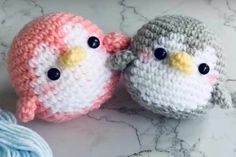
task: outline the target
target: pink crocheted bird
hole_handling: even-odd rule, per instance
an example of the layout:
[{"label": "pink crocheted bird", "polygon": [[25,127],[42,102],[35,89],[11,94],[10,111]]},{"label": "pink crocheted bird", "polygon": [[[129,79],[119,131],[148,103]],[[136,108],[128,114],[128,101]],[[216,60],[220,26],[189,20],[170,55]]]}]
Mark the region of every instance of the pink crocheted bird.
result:
[{"label": "pink crocheted bird", "polygon": [[27,122],[33,120],[36,116],[41,119],[52,122],[59,122],[66,121],[87,113],[92,110],[100,107],[112,94],[119,79],[120,73],[109,69],[106,64],[108,57],[113,53],[127,48],[129,44],[129,38],[122,34],[114,32],[106,35],[97,26],[86,19],[69,13],[59,12],[36,18],[25,26],[14,39],[9,52],[8,63],[9,74],[12,83],[19,97],[17,113],[18,118],[23,122]]}]

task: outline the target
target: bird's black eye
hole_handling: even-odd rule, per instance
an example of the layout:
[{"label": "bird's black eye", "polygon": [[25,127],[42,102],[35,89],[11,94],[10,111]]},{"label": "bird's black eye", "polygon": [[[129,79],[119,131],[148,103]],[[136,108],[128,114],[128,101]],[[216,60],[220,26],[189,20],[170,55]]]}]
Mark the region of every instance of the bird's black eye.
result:
[{"label": "bird's black eye", "polygon": [[93,36],[91,36],[90,38],[89,36],[88,42],[87,40],[89,47],[90,47],[94,49],[98,47],[99,47],[100,43],[99,39],[97,37]]},{"label": "bird's black eye", "polygon": [[162,60],[166,58],[167,54],[166,50],[163,48],[156,48],[154,52],[154,55],[157,59]]},{"label": "bird's black eye", "polygon": [[199,72],[204,75],[206,75],[208,72],[209,74],[210,68],[206,63],[201,63],[198,68]]},{"label": "bird's black eye", "polygon": [[61,74],[59,69],[56,68],[52,68],[48,70],[47,75],[49,79],[54,81],[59,79]]}]

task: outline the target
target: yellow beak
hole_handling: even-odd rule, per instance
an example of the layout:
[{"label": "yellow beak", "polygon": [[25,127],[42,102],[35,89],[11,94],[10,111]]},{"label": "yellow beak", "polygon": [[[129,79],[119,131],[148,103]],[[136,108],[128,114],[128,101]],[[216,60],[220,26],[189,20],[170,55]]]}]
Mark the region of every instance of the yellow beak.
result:
[{"label": "yellow beak", "polygon": [[174,53],[170,55],[169,60],[170,60],[170,64],[171,66],[176,68],[181,71],[182,71],[187,74],[191,74],[193,70],[193,63],[191,58],[190,55],[189,55],[185,52],[174,52]]},{"label": "yellow beak", "polygon": [[76,65],[82,60],[86,57],[86,53],[84,49],[80,47],[75,47],[77,48],[72,48],[67,50],[59,59],[60,64],[64,67],[72,67]]}]

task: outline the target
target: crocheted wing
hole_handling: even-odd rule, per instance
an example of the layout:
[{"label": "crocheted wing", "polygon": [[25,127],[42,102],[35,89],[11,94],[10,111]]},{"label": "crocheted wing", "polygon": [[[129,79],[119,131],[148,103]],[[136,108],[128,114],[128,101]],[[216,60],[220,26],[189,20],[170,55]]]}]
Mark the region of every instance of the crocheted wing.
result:
[{"label": "crocheted wing", "polygon": [[204,112],[206,108],[211,106],[210,101],[223,107],[231,106],[231,98],[225,86],[225,67],[222,49],[215,35],[201,22],[190,17],[178,16],[170,16],[166,15],[152,20],[140,28],[137,33],[133,38],[130,49],[120,53],[115,54],[109,58],[109,64],[112,69],[117,69],[124,70],[124,76],[128,91],[135,100],[145,107],[155,112],[169,117],[180,118],[186,118],[190,116],[194,116]]},{"label": "crocheted wing", "polygon": [[9,54],[9,71],[12,82],[20,98],[18,102],[18,110],[17,112],[19,119],[25,122],[32,120],[36,113],[39,118],[49,121],[63,121],[68,120],[76,116],[85,114],[91,110],[97,108],[110,97],[119,79],[119,72],[110,70],[106,65],[106,61],[110,54],[127,47],[128,42],[128,38],[118,33],[112,33],[106,36],[98,27],[82,17],[73,15],[69,13],[53,13],[36,19],[26,25],[20,33],[16,37],[11,47]]}]

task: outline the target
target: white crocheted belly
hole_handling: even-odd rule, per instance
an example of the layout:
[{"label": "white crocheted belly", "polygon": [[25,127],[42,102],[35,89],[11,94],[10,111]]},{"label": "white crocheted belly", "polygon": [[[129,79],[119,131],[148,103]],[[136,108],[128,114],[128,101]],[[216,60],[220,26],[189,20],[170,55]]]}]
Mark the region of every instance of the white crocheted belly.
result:
[{"label": "white crocheted belly", "polygon": [[[95,101],[98,96],[104,94],[104,87],[107,82],[111,78],[112,72],[105,66],[108,55],[104,52],[87,52],[87,56],[85,60],[81,61],[77,66],[69,68],[61,68],[58,64],[58,53],[54,53],[58,50],[54,47],[51,47],[44,44],[40,44],[35,50],[35,56],[30,61],[30,65],[33,69],[33,72],[38,78],[31,82],[34,93],[38,95],[38,99],[46,108],[50,108],[54,112],[78,112],[82,110],[91,106],[93,101]],[[50,80],[47,76],[47,71],[51,68],[59,68],[61,72],[61,76],[58,80],[54,81]]]},{"label": "white crocheted belly", "polygon": [[[149,106],[149,105],[154,106],[152,108],[156,106],[158,108],[162,107],[167,108],[171,108],[176,111],[186,111],[186,112],[194,110],[203,108],[207,105],[209,100],[211,97],[211,93],[213,89],[211,85],[204,79],[197,72],[192,75],[186,75],[179,71],[169,67],[165,65],[161,65],[157,68],[150,68],[148,64],[143,64],[142,67],[133,66],[128,68],[125,73],[125,78],[127,87],[130,94],[141,104]],[[137,65],[142,65],[139,63],[134,63]]]}]

